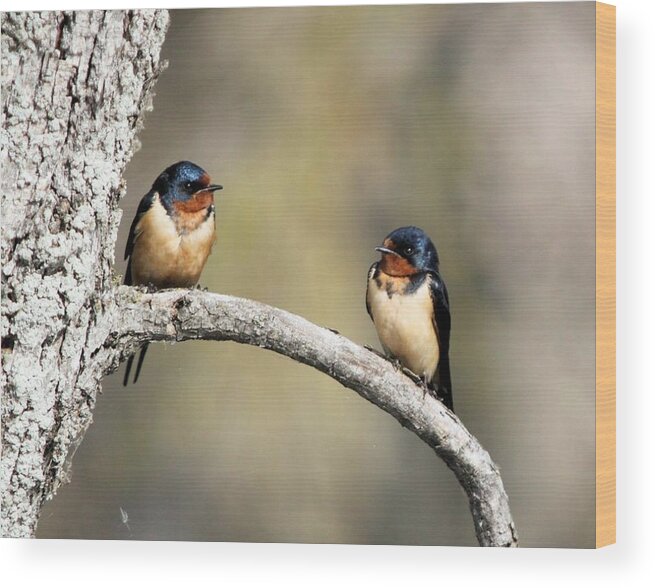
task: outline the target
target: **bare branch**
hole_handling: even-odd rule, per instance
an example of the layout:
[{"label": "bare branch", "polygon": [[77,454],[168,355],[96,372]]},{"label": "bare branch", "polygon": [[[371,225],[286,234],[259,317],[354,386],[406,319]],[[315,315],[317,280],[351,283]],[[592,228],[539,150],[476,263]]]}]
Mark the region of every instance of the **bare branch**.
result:
[{"label": "bare branch", "polygon": [[116,292],[113,323],[107,341],[111,348],[105,348],[107,371],[115,370],[122,355],[145,341],[180,341],[196,339],[237,342],[268,349],[320,370],[390,414],[429,445],[454,473],[468,496],[478,542],[483,546],[517,546],[517,537],[506,495],[498,469],[487,452],[467,430],[458,418],[446,409],[441,402],[424,393],[412,380],[386,360],[329,329],[320,327],[297,315],[250,300],[194,290],[171,290],[152,294],[121,286]]}]

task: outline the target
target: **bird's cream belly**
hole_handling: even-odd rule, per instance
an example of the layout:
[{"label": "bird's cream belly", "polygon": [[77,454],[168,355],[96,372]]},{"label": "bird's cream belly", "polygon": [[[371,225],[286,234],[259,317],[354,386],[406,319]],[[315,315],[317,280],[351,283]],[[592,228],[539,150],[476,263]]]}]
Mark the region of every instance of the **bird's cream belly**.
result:
[{"label": "bird's cream belly", "polygon": [[396,293],[390,297],[384,288],[380,289],[372,278],[368,290],[368,302],[379,339],[387,354],[397,359],[406,367],[416,374],[431,380],[439,362],[439,344],[433,324],[433,305],[427,282],[413,293],[403,295]]},{"label": "bird's cream belly", "polygon": [[189,287],[196,285],[215,241],[214,218],[210,217],[195,230],[183,235],[179,235],[173,222],[158,202],[150,212],[145,215],[138,227],[139,233],[135,243],[132,259],[133,283],[143,285],[152,284],[158,288]]}]

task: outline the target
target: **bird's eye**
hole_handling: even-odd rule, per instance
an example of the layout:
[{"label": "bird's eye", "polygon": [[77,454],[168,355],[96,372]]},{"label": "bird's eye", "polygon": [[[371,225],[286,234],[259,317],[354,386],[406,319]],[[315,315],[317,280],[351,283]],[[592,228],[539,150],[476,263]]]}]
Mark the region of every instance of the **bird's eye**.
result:
[{"label": "bird's eye", "polygon": [[411,255],[413,252],[415,250],[411,247],[407,247],[404,249],[404,253],[407,255]]},{"label": "bird's eye", "polygon": [[193,186],[191,182],[188,182],[184,184],[186,190],[191,190]]}]

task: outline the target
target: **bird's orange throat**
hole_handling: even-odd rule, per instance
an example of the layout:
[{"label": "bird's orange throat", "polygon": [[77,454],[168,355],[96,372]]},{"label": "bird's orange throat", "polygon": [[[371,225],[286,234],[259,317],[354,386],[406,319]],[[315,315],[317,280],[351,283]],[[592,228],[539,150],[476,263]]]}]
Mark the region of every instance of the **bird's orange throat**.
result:
[{"label": "bird's orange throat", "polygon": [[173,203],[175,210],[179,213],[196,213],[209,207],[214,201],[213,193],[208,191],[195,193],[191,199],[185,201],[177,200]]},{"label": "bird's orange throat", "polygon": [[207,219],[209,207],[213,205],[214,201],[213,193],[209,192],[199,192],[190,199],[185,201],[175,201],[173,204],[175,212],[175,222],[178,229],[181,233],[187,233],[195,230]]},{"label": "bird's orange throat", "polygon": [[416,274],[418,271],[409,261],[404,258],[388,253],[383,253],[379,266],[380,270],[386,274],[393,277],[408,277]]}]

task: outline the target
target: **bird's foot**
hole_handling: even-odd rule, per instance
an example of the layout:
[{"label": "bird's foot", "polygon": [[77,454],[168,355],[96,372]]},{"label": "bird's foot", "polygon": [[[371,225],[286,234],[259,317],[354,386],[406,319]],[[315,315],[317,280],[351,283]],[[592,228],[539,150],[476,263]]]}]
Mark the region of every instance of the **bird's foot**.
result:
[{"label": "bird's foot", "polygon": [[389,360],[389,358],[381,352],[374,348],[368,345],[364,345],[365,349],[384,359]]},{"label": "bird's foot", "polygon": [[200,285],[202,284],[196,284],[195,286],[190,289],[193,290],[198,290],[204,292],[208,292],[208,287],[204,287]]},{"label": "bird's foot", "polygon": [[395,370],[404,373],[407,368],[405,368],[399,360],[395,358],[388,358],[388,359],[392,364]]},{"label": "bird's foot", "polygon": [[389,358],[389,360],[393,365],[396,371],[400,372],[409,377],[413,381],[419,385],[421,378],[408,368],[403,365],[399,359],[393,358]]},{"label": "bird's foot", "polygon": [[411,379],[416,385],[423,386],[423,379],[418,375],[409,369],[398,362],[399,366],[398,370]]},{"label": "bird's foot", "polygon": [[444,407],[449,408],[446,402],[446,398],[440,394],[439,394],[438,390],[431,386],[425,381],[424,398],[425,396],[425,392],[429,393],[429,395],[436,399],[444,405]]},{"label": "bird's foot", "polygon": [[424,378],[420,378],[421,386],[423,393],[423,399],[425,399],[426,394],[431,391],[430,390],[429,385],[426,377],[422,377]]}]

